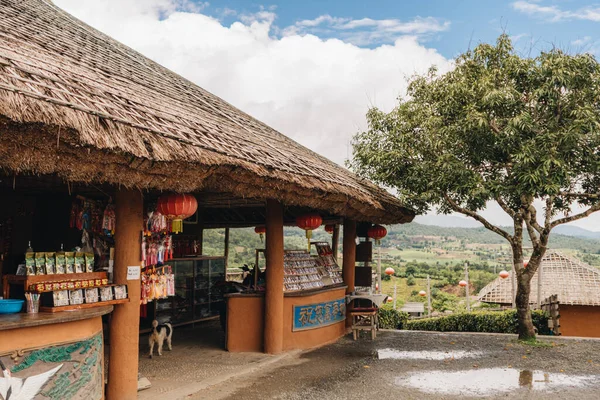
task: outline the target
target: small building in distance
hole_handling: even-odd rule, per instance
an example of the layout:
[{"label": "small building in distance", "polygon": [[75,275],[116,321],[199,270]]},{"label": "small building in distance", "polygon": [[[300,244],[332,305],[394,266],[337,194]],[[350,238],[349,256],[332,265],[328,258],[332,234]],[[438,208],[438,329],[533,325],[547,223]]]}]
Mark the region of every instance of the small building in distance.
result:
[{"label": "small building in distance", "polygon": [[420,302],[408,302],[404,304],[404,305],[401,309],[401,311],[406,312],[412,317],[420,317],[424,315],[424,304]]},{"label": "small building in distance", "polygon": [[[560,319],[560,332],[564,336],[600,337],[600,325],[596,322],[600,320],[600,269],[591,266],[576,259],[554,251],[548,250],[541,263],[541,298],[546,299],[553,295],[558,295]],[[483,288],[479,294],[479,301],[507,306],[511,306],[513,298],[513,286],[512,271],[508,272],[512,275],[505,279],[498,278]],[[530,304],[537,307],[538,279],[540,270],[532,278],[531,285]]]}]

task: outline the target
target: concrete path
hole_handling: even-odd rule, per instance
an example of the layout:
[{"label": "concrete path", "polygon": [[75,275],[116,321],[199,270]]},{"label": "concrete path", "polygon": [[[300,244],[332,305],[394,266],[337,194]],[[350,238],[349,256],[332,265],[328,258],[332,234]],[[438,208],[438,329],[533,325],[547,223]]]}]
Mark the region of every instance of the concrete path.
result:
[{"label": "concrete path", "polygon": [[518,344],[514,335],[480,335],[394,331],[381,332],[376,341],[364,339],[354,343],[349,336],[329,346],[282,359],[250,374],[234,377],[221,384],[210,386],[188,398],[193,399],[233,399],[256,400],[274,399],[293,400],[332,399],[463,399],[467,398],[538,399],[600,399],[600,341],[579,340],[545,339],[548,347],[534,347]]},{"label": "concrete path", "polygon": [[178,399],[310,400],[315,399],[463,399],[468,398],[551,399],[600,399],[600,340],[572,340],[545,338],[546,347],[533,347],[519,344],[513,335],[463,334],[399,331],[381,331],[376,341],[364,338],[355,342],[348,336],[331,345],[310,351],[288,353],[278,356],[250,353],[229,353],[223,350],[224,335],[216,322],[189,328],[176,329],[173,337],[174,351],[164,351],[162,357],[147,358],[146,338],[142,337],[140,365],[140,373],[151,381],[152,388],[139,392],[139,399],[173,400]]}]

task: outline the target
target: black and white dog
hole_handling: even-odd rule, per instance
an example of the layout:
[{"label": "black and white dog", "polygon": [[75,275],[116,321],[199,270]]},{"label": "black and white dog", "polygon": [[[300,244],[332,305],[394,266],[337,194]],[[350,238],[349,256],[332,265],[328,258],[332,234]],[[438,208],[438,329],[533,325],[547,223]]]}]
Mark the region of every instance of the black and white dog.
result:
[{"label": "black and white dog", "polygon": [[149,338],[149,345],[150,349],[149,356],[151,358],[153,357],[153,353],[154,345],[157,344],[158,350],[158,355],[161,356],[162,352],[163,343],[166,338],[168,350],[172,350],[172,339],[173,329],[171,323],[159,324],[156,319],[152,323],[153,330]]}]

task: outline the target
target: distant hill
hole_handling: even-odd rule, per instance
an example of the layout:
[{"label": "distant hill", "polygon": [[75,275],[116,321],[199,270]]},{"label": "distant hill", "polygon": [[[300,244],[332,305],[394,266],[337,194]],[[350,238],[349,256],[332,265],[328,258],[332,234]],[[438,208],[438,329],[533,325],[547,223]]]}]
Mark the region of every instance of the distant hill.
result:
[{"label": "distant hill", "polygon": [[562,225],[555,228],[553,232],[563,235],[577,237],[595,239],[600,239],[600,232],[591,231],[586,229],[575,226],[567,225]]},{"label": "distant hill", "polygon": [[419,224],[426,225],[442,227],[476,228],[482,227],[482,224],[470,218],[451,215],[438,215],[432,214],[430,215],[422,215],[416,216],[414,222]]},{"label": "distant hill", "polygon": [[[395,225],[389,227],[388,232],[389,240],[399,239],[396,236],[432,236],[455,237],[459,240],[464,240],[471,243],[494,244],[507,244],[506,240],[500,236],[482,227],[478,228],[440,227],[441,226],[425,225],[413,222],[409,224]],[[551,248],[566,248],[579,250],[592,253],[600,254],[600,233],[585,230],[577,227],[565,226],[567,234],[563,234],[559,230],[555,230],[551,236],[549,244]],[[504,227],[502,228],[512,233],[512,227]],[[573,234],[577,232],[580,236]],[[585,233],[590,236],[583,236]],[[596,234],[599,236],[591,236]]]},{"label": "distant hill", "polygon": [[[430,214],[428,215],[420,215],[415,218],[414,222],[418,224],[446,228],[483,228],[482,224],[470,218],[453,215],[448,215]],[[553,233],[568,236],[595,239],[600,239],[600,232],[592,231],[572,225],[560,225],[553,230]]]}]

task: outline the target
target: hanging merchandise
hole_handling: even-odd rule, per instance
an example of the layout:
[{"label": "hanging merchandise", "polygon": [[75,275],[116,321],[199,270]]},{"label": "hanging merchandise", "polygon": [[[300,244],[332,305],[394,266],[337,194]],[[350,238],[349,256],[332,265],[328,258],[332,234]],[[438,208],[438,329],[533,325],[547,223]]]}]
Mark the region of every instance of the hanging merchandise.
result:
[{"label": "hanging merchandise", "polygon": [[174,275],[171,266],[167,265],[160,267],[156,267],[146,268],[141,277],[141,304],[146,304],[151,301],[162,299],[175,295],[174,280]]},{"label": "hanging merchandise", "polygon": [[168,235],[163,235],[156,234],[149,236],[144,236],[142,240],[141,247],[143,266],[149,266],[162,264],[173,258],[172,243],[172,238]]},{"label": "hanging merchandise", "polygon": [[171,232],[176,233],[181,233],[183,230],[183,220],[195,214],[198,206],[195,196],[187,194],[170,194],[161,196],[158,200],[157,206],[157,210],[165,216],[171,223]]},{"label": "hanging merchandise", "polygon": [[165,233],[169,230],[167,220],[165,216],[161,212],[157,211],[153,212],[151,210],[148,214],[148,218],[145,225],[146,226],[145,230],[147,235],[151,235],[153,233]]},{"label": "hanging merchandise", "polygon": [[116,221],[114,205],[109,202],[104,211],[102,221],[102,230],[106,236],[110,236],[114,235]]}]

